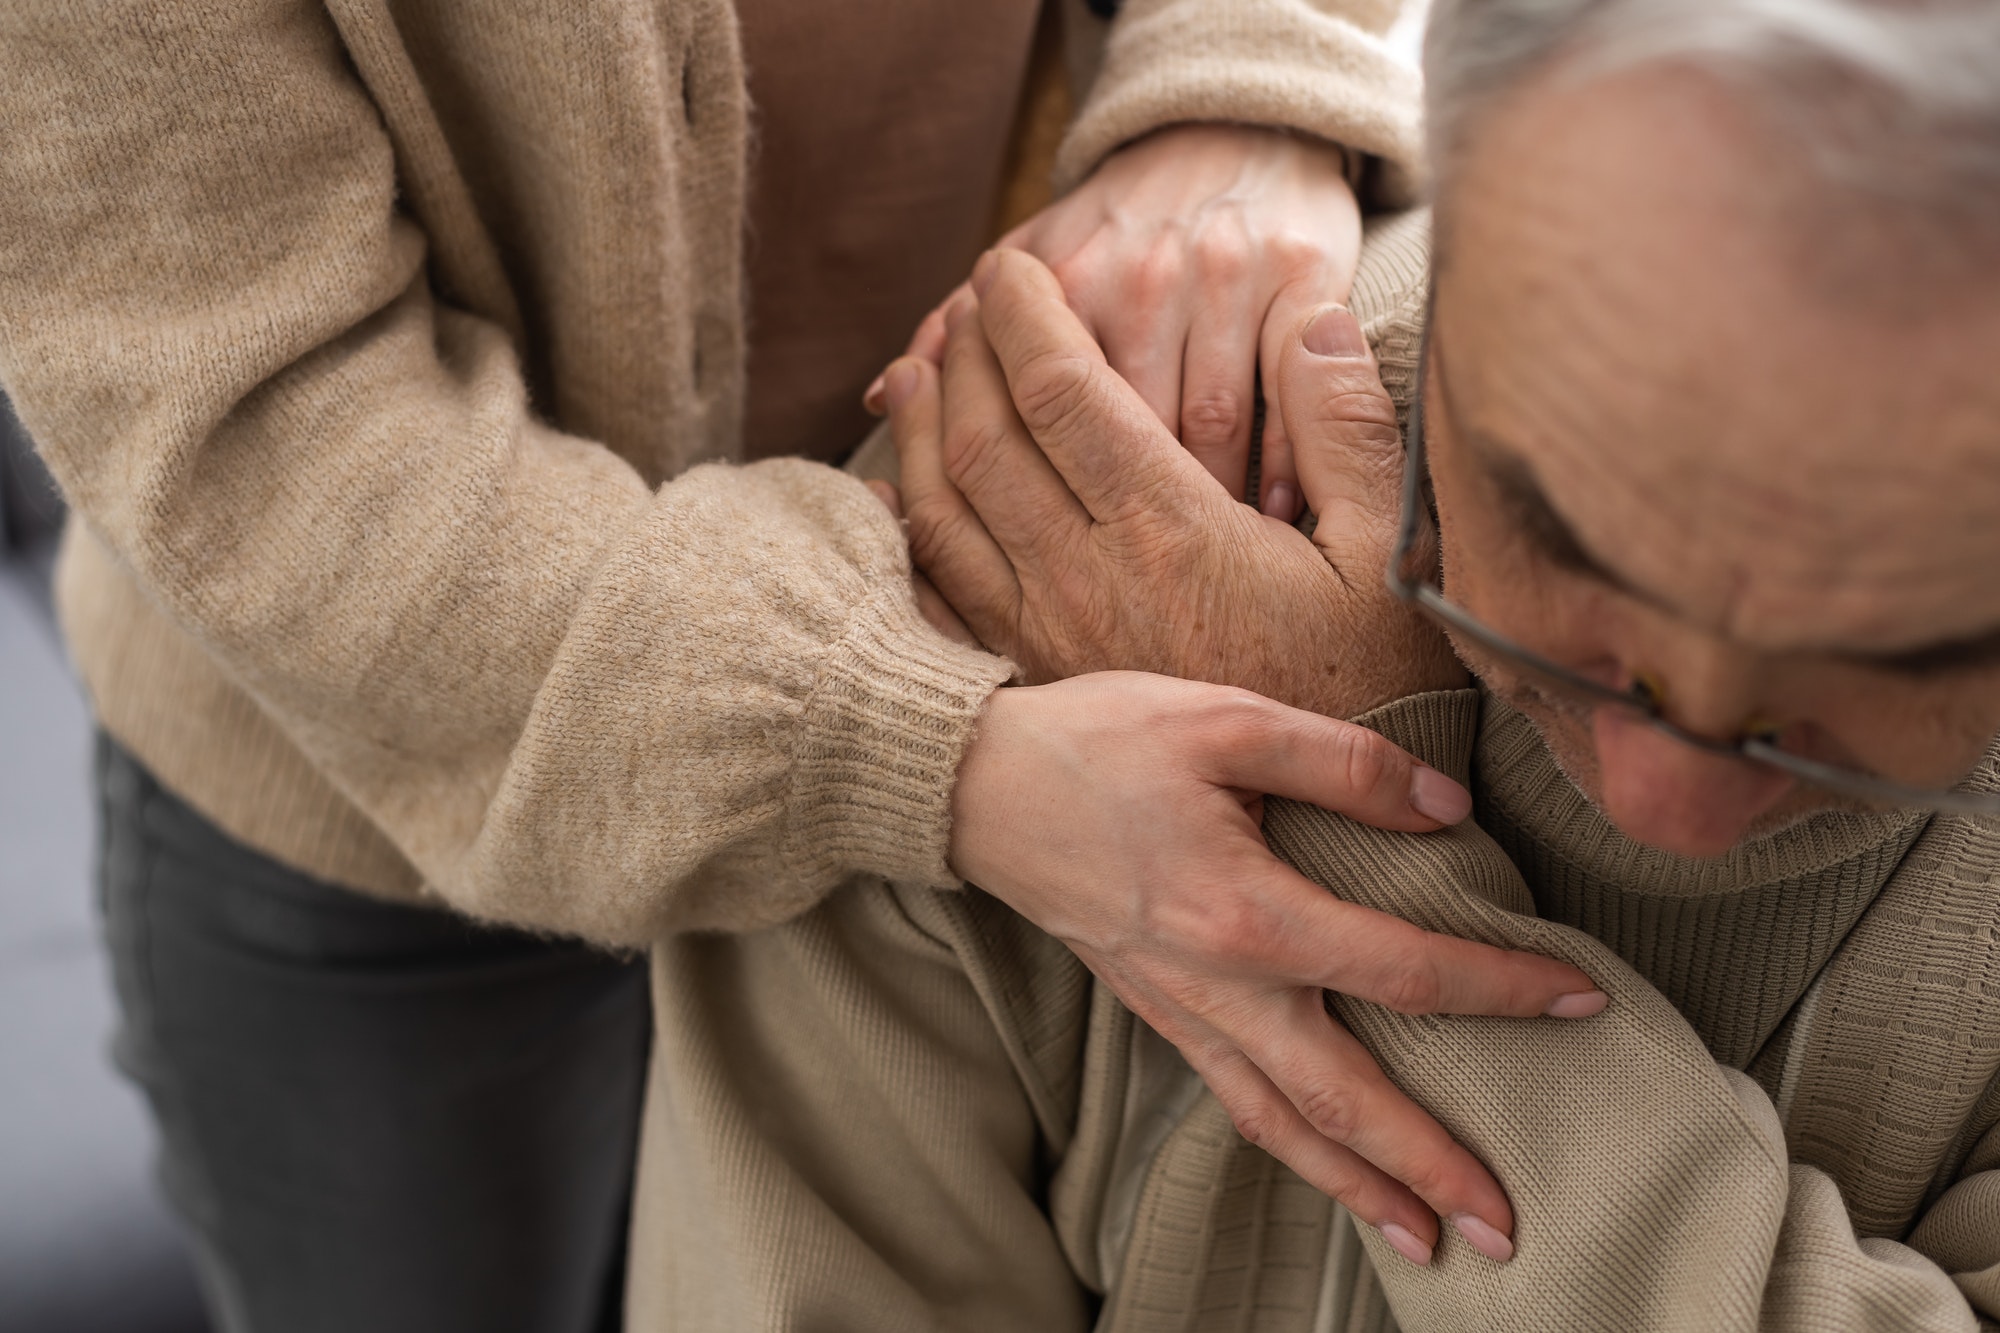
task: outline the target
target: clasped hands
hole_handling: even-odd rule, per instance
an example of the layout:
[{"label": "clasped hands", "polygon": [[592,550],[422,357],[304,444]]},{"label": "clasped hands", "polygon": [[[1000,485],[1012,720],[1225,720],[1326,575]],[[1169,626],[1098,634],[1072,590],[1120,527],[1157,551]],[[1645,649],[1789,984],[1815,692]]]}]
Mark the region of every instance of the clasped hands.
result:
[{"label": "clasped hands", "polygon": [[[1286,521],[1240,503],[1249,418],[1222,448],[1184,448],[1190,417],[1116,368],[1057,273],[1021,250],[994,250],[882,381],[901,466],[901,488],[881,491],[906,517],[927,613],[940,627],[1012,657],[1028,684],[996,693],[964,758],[953,798],[953,868],[1065,942],[1135,1013],[1176,1045],[1227,1108],[1241,1132],[1372,1225],[1412,1262],[1428,1263],[1443,1216],[1490,1258],[1512,1255],[1508,1198],[1482,1165],[1398,1089],[1324,1006],[1328,989],[1409,1012],[1585,1017],[1604,1004],[1590,979],[1570,965],[1439,935],[1338,899],[1274,858],[1259,832],[1264,793],[1307,801],[1384,828],[1422,834],[1468,815],[1466,791],[1373,732],[1336,720],[1412,692],[1461,685],[1465,676],[1442,639],[1387,593],[1381,575],[1393,540],[1403,456],[1394,413],[1354,316],[1324,298],[1329,285],[1343,295],[1353,267],[1274,304],[1260,329],[1202,333],[1215,346],[1237,341],[1242,385],[1261,364],[1273,437],[1319,520],[1310,539]],[[1197,335],[1184,333],[1191,381]]]}]

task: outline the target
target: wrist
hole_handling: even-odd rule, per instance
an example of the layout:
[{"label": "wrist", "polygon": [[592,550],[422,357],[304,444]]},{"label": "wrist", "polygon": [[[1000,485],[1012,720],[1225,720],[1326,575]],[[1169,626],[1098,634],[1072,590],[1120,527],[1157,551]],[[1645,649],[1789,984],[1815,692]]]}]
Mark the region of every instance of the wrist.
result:
[{"label": "wrist", "polygon": [[783,850],[793,874],[803,883],[828,884],[858,870],[926,885],[951,883],[947,859],[950,784],[985,700],[1013,671],[1008,661],[947,639],[925,623],[906,586],[888,586],[862,602],[823,659],[801,715],[792,757],[789,824]]},{"label": "wrist", "polygon": [[962,880],[983,883],[982,874],[987,868],[983,853],[985,831],[997,814],[1008,758],[1020,728],[1024,688],[1002,686],[991,693],[973,720],[972,729],[960,757],[949,800],[949,829],[946,859],[951,872]]}]

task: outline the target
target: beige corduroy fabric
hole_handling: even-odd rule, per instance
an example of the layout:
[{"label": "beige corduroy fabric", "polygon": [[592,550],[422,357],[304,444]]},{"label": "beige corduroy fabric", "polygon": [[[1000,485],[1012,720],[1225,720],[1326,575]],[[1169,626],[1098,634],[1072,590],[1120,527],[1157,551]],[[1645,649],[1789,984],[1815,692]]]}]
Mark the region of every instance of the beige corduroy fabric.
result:
[{"label": "beige corduroy fabric", "polygon": [[[1991,1082],[2000,1064],[2000,907],[1991,891],[2000,838],[1954,821],[1826,821],[1763,844],[1717,896],[1754,902],[1768,881],[1791,893],[1789,910],[1740,912],[1773,954],[1815,947],[1814,895],[1880,871],[1869,903],[1757,1063],[1765,1086],[1713,1057],[1700,1030],[1602,940],[1533,916],[1533,896],[1498,844],[1476,825],[1429,837],[1385,834],[1294,803],[1276,802],[1266,828],[1281,855],[1336,892],[1443,929],[1572,959],[1608,989],[1613,1005],[1588,1023],[1408,1017],[1340,1000],[1338,1010],[1393,1075],[1495,1168],[1517,1209],[1516,1261],[1493,1266],[1447,1231],[1432,1269],[1417,1270],[1273,1159],[1244,1142],[1185,1066],[1163,1078],[1159,1044],[1062,947],[986,896],[857,882],[786,926],[738,936],[676,938],[655,955],[660,1024],[633,1234],[631,1324],[635,1329],[864,1327],[1148,1333],[1440,1333],[1445,1330],[1968,1330],[2000,1308],[2000,1157]],[[1464,775],[1475,748],[1521,724],[1506,713],[1482,731],[1479,693],[1419,695],[1364,719],[1446,771]],[[1645,939],[1667,984],[1688,993],[1782,994],[1790,971],[1745,973],[1744,951],[1700,951],[1713,926],[1690,915]],[[1600,819],[1548,820],[1534,832],[1581,856],[1614,840]],[[1554,763],[1543,750],[1485,776],[1518,796],[1545,785]],[[1696,889],[1706,867],[1688,867],[1668,891]],[[1979,779],[2000,788],[2000,751]]]},{"label": "beige corduroy fabric", "polygon": [[[747,118],[735,14],[728,0],[417,0],[55,3],[0,1],[0,376],[80,517],[65,547],[58,594],[72,649],[104,724],[180,795],[246,843],[330,881],[389,895],[436,894],[472,914],[620,943],[782,920],[860,870],[945,885],[949,787],[976,713],[1008,665],[943,641],[915,613],[901,532],[852,478],[796,460],[737,467],[743,386],[741,250]],[[1335,0],[1130,0],[1063,159],[1073,175],[1132,135],[1193,116],[1264,120],[1410,159],[1416,150],[1414,81]],[[1380,26],[1386,6],[1354,5],[1360,23]]]},{"label": "beige corduroy fabric", "polygon": [[[2000,1314],[2000,1133],[2000,830],[1950,818],[1825,815],[1712,862],[1689,862],[1632,844],[1587,805],[1521,717],[1469,689],[1408,699],[1363,719],[1439,767],[1474,782],[1475,824],[1423,838],[1382,832],[1291,802],[1270,802],[1265,829],[1279,853],[1337,893],[1443,930],[1562,956],[1582,965],[1614,997],[1607,1012],[1584,1022],[1404,1017],[1341,999],[1336,1007],[1392,1074],[1494,1167],[1517,1209],[1517,1259],[1493,1266],[1447,1231],[1434,1267],[1419,1271],[1234,1130],[1218,1102],[1061,947],[987,896],[857,881],[793,924],[730,938],[681,937],[655,954],[659,1030],[631,1259],[635,1329],[863,1327],[1174,1333],[1742,1332],[1972,1329]],[[1414,214],[1371,227],[1353,302],[1394,393],[1408,399],[1425,290],[1425,220]],[[2000,748],[1975,781],[2000,788]]]}]

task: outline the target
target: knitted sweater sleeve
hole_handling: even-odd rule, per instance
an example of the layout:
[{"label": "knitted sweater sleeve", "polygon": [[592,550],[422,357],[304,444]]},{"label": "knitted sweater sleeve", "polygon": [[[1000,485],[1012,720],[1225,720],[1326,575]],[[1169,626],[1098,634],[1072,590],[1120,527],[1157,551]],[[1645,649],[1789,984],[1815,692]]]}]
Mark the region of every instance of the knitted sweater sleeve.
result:
[{"label": "knitted sweater sleeve", "polygon": [[399,205],[395,148],[325,16],[314,4],[149,4],[0,7],[0,374],[78,515],[162,610],[201,645],[448,901],[476,915],[634,945],[680,929],[749,927],[787,917],[857,870],[940,885],[956,882],[945,863],[950,785],[976,714],[1009,666],[932,633],[914,607],[901,531],[854,478],[798,461],[698,468],[656,489],[604,445],[555,430],[531,412],[513,345],[502,329],[433,296],[424,234]]},{"label": "knitted sweater sleeve", "polygon": [[1082,180],[1106,154],[1145,134],[1176,122],[1211,121],[1282,127],[1342,144],[1372,164],[1363,181],[1371,202],[1387,209],[1413,203],[1422,173],[1421,82],[1417,72],[1382,40],[1407,0],[1124,0],[1109,34],[1102,65],[1058,154],[1055,174],[1059,190]]},{"label": "knitted sweater sleeve", "polygon": [[[1472,825],[1423,838],[1380,832],[1292,802],[1269,806],[1266,832],[1281,855],[1344,898],[1405,916],[1427,928],[1560,957],[1584,969],[1612,996],[1608,1009],[1592,1020],[1565,1023],[1404,1016],[1335,996],[1339,1014],[1397,1082],[1488,1163],[1510,1193],[1516,1213],[1516,1259],[1499,1266],[1472,1253],[1449,1229],[1431,1268],[1410,1266],[1363,1227],[1363,1236],[1405,1333],[1509,1328],[1559,1330],[1971,1330],[2000,1312],[2000,1175],[1975,1151],[1967,1174],[1938,1199],[1904,1242],[1857,1237],[1834,1181],[1818,1169],[1792,1163],[1772,1102],[1748,1076],[1719,1065],[1669,1002],[1596,939],[1533,916],[1531,899],[1509,859]],[[1477,722],[1477,695],[1466,691],[1405,699],[1364,720],[1434,764],[1463,778]]]}]

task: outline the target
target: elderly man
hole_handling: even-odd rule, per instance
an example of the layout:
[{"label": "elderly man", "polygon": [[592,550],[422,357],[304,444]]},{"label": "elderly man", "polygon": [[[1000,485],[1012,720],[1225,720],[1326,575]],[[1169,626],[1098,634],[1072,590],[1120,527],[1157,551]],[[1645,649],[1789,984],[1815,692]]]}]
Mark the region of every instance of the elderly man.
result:
[{"label": "elderly man", "polygon": [[[1163,1027],[1189,1065],[1124,1016],[1108,987],[1149,1018],[1145,988],[1109,968],[1083,1017],[1075,1116],[1051,1183],[1053,1230],[1083,1282],[1109,1294],[1100,1328],[1971,1329],[2000,1319],[2000,747],[2000,584],[1992,576],[2000,501],[2000,280],[1993,262],[2000,188],[2000,15],[1991,6],[1752,0],[1457,0],[1436,14],[1428,57],[1437,201],[1435,291],[1428,308],[1421,218],[1377,226],[1349,314],[1322,310],[1267,373],[1319,522],[1309,542],[1227,500],[1107,371],[1049,275],[1025,255],[989,255],[958,310],[942,372],[906,360],[888,377],[914,552],[969,629],[1041,680],[1115,666],[1209,678],[1307,703],[1318,673],[1368,652],[1430,685],[1436,669],[1394,616],[1408,602],[1442,622],[1478,687],[1420,692],[1367,721],[1473,787],[1477,825],[1415,838],[1282,801],[1263,811],[1270,844],[1337,895],[1449,932],[1571,960],[1610,993],[1609,1008],[1581,1024],[1407,1016],[1335,995],[1328,1003],[1395,1082],[1473,1147],[1509,1191],[1513,1240],[1464,1223],[1414,1253],[1366,1179],[1330,1177],[1281,1099],[1243,1095],[1194,1034]],[[1311,1129],[1389,1167],[1370,1125],[1381,1091],[1360,1079],[1291,1098]],[[1030,1012],[1002,1041],[1052,1046],[1049,1013],[1010,997],[1018,946],[963,947],[999,1013]],[[962,808],[1063,854],[1064,812]],[[1087,959],[1116,945],[1125,920],[1076,919],[1071,943]],[[1386,384],[1410,405],[1407,487],[1393,403],[1372,387],[1370,342]],[[1364,1228],[1319,1204],[1300,1177],[1338,1193]],[[1020,886],[963,863],[958,868],[1006,898]]]}]

